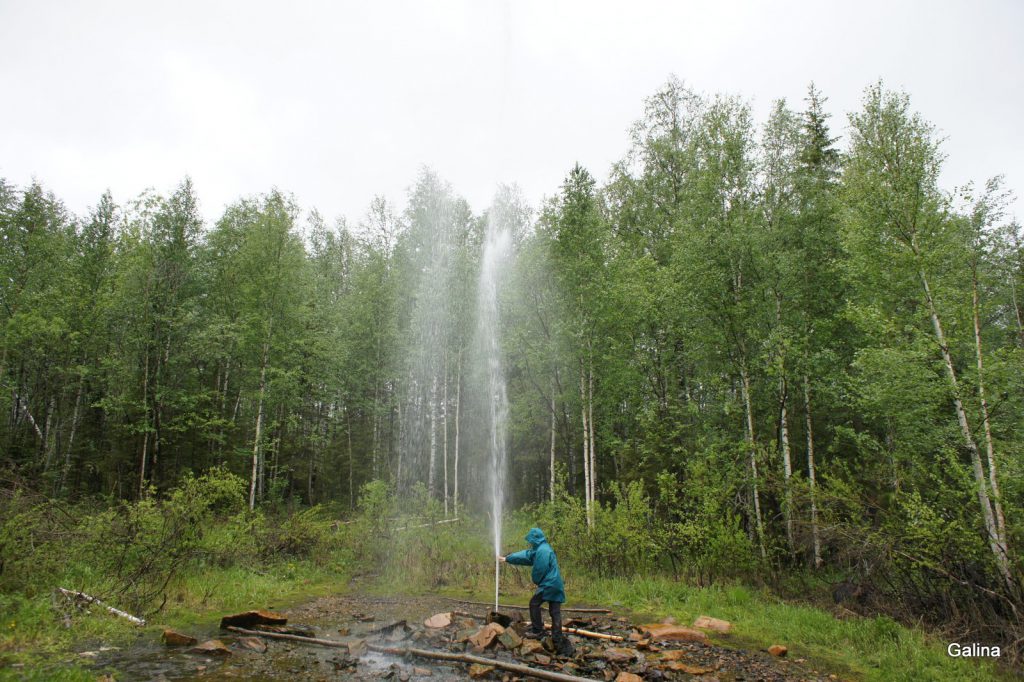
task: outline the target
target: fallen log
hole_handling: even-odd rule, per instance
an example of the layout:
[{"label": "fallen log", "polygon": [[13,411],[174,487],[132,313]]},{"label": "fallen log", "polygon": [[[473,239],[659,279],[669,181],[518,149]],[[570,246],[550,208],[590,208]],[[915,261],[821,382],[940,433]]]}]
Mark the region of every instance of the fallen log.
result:
[{"label": "fallen log", "polygon": [[[564,612],[585,613],[609,614],[613,612],[609,609],[597,608],[563,608],[560,610]],[[445,597],[446,600],[458,603],[472,605],[493,607],[493,604],[484,602],[471,601]],[[499,605],[499,609],[529,610],[529,606],[507,605]]]},{"label": "fallen log", "polygon": [[103,607],[111,613],[126,619],[137,625],[143,626],[147,623],[145,620],[113,607],[106,604],[97,598],[84,593],[65,589],[59,587],[58,591],[68,598],[75,599],[91,604],[96,604]]},{"label": "fallen log", "polygon": [[250,636],[256,636],[282,640],[286,640],[337,648],[349,648],[347,643],[317,638],[282,633],[278,633],[247,629],[234,626],[227,626],[226,630],[243,634]]},{"label": "fallen log", "polygon": [[475,664],[497,668],[522,675],[558,682],[595,682],[590,678],[585,678],[567,674],[539,669],[525,665],[512,663],[474,655],[432,651],[412,648],[388,647],[367,644],[367,648],[376,652],[399,656],[414,656],[438,660],[471,664]]},{"label": "fallen log", "polygon": [[[621,642],[626,640],[621,636],[608,634],[570,627],[563,627],[562,632],[590,638]],[[550,630],[553,626],[549,623],[544,624],[545,629]]]},{"label": "fallen log", "polygon": [[[543,670],[520,664],[515,664],[479,656],[401,647],[390,647],[365,643],[366,649],[380,653],[399,656],[410,656],[455,662],[491,666],[519,674],[556,682],[595,682],[590,679],[551,671]],[[230,625],[227,630],[246,635],[293,641],[336,648],[348,648],[347,643],[330,640],[248,630]]]}]

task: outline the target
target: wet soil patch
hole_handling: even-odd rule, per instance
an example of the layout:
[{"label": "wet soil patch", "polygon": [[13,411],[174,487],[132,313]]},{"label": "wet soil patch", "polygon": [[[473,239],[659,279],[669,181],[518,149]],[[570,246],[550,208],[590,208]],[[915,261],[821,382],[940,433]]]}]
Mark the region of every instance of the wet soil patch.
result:
[{"label": "wet soil patch", "polygon": [[[440,597],[375,598],[345,595],[324,597],[281,612],[288,618],[287,625],[266,626],[267,630],[292,628],[341,646],[327,647],[298,642],[263,639],[265,650],[242,635],[218,629],[215,624],[193,629],[181,628],[201,642],[217,639],[231,652],[227,655],[194,654],[186,647],[165,647],[156,634],[124,649],[96,652],[82,661],[95,665],[97,671],[114,671],[117,680],[391,680],[402,682],[413,680],[449,681],[469,679],[471,673],[482,679],[513,681],[526,678],[514,673],[469,668],[464,665],[372,652],[365,644],[472,654],[605,682],[632,680],[702,680],[706,682],[737,682],[746,680],[831,682],[840,678],[814,669],[799,657],[777,658],[766,652],[729,647],[732,636],[713,633],[709,641],[660,640],[641,627],[650,621],[624,612],[567,619],[565,625],[615,638],[601,639],[569,635],[576,651],[571,658],[556,656],[550,641],[522,640],[526,627],[523,612],[509,612],[509,627],[482,647],[470,640],[486,625],[489,608],[461,605]],[[424,621],[440,613],[451,613],[447,627],[425,628]]]}]

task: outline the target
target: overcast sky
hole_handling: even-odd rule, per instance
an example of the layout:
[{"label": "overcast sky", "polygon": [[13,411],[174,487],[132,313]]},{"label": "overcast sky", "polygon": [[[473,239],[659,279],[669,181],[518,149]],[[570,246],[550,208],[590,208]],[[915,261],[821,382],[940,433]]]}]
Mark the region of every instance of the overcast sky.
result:
[{"label": "overcast sky", "polygon": [[[735,93],[750,100],[761,123],[772,100],[782,97],[799,109],[812,79],[828,98],[835,133],[846,133],[846,113],[858,107],[864,87],[878,78],[909,93],[913,105],[947,137],[945,187],[1004,173],[1010,188],[1024,195],[1024,40],[1024,1],[697,2],[562,2],[540,1],[392,2],[201,1],[143,2],[0,0],[0,177],[22,186],[35,177],[79,213],[95,203],[106,187],[123,203],[149,186],[166,193],[190,174],[208,219],[215,219],[230,201],[278,186],[330,218],[362,219],[374,194],[401,204],[421,165],[430,165],[481,212],[501,182],[517,182],[533,206],[556,189],[577,160],[601,179],[628,148],[628,128],[642,113],[643,101],[673,73],[697,91]],[[1012,207],[1023,218],[1024,201]]]}]

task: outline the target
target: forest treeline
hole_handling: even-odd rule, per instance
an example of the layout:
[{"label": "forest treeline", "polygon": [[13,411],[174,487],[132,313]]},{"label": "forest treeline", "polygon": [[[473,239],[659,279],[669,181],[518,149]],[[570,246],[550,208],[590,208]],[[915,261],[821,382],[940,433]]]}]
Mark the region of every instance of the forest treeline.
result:
[{"label": "forest treeline", "polygon": [[86,216],[73,216],[45,187],[0,184],[0,439],[3,485],[68,500],[157,498],[190,475],[221,465],[246,480],[249,506],[320,503],[354,509],[361,486],[382,479],[400,494],[417,486],[453,516],[465,505],[481,512],[486,449],[476,300],[481,246],[487,220],[510,225],[516,254],[501,292],[502,339],[511,415],[507,497],[514,506],[533,505],[554,526],[579,519],[573,543],[586,544],[586,527],[619,525],[617,534],[603,535],[594,565],[615,556],[643,570],[713,573],[698,557],[761,574],[799,566],[851,576],[850,594],[943,623],[955,619],[995,638],[1020,627],[1021,585],[1024,322],[1018,285],[1024,283],[1021,227],[1005,213],[1011,197],[997,177],[977,186],[943,189],[941,138],[904,95],[873,84],[850,119],[842,146],[813,87],[800,111],[780,101],[762,125],[742,98],[699,94],[672,78],[649,99],[605,185],[577,165],[535,212],[510,188],[501,188],[493,206],[478,215],[444,180],[424,169],[402,209],[378,198],[359,223],[329,222],[280,190],[234,202],[214,224],[203,224],[196,190],[187,179],[168,196],[150,192],[120,205],[107,193]]}]

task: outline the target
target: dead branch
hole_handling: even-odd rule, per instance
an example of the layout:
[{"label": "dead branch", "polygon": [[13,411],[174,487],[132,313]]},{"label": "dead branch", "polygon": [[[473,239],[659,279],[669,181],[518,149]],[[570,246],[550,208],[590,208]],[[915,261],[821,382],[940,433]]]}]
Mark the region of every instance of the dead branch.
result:
[{"label": "dead branch", "polygon": [[226,626],[226,630],[250,636],[257,636],[274,639],[295,641],[304,643],[336,648],[348,648],[348,644],[343,642],[303,636],[281,633],[276,633],[246,629],[235,626]]},{"label": "dead branch", "polygon": [[126,619],[135,624],[141,626],[146,624],[145,620],[132,615],[108,605],[96,598],[81,592],[72,591],[64,588],[58,588],[59,592],[69,598],[76,600],[83,601],[89,604],[96,604],[103,607],[111,613]]},{"label": "dead branch", "polygon": [[526,665],[510,663],[489,658],[476,656],[469,654],[460,654],[444,652],[438,652],[411,648],[389,647],[367,644],[367,648],[376,652],[399,656],[414,656],[431,659],[489,666],[531,677],[558,682],[593,682],[592,678],[587,678],[534,668]]},{"label": "dead branch", "polygon": [[[491,666],[519,674],[557,682],[594,682],[590,679],[530,667],[478,656],[400,647],[389,647],[365,643],[367,650],[398,656],[413,656],[445,661]],[[349,648],[347,643],[330,640],[251,630],[230,626],[226,630],[246,635],[301,642],[336,648]]]},{"label": "dead branch", "polygon": [[[621,636],[602,633],[569,627],[563,627],[562,632],[590,638],[621,642],[625,639]],[[550,630],[553,626],[549,623],[544,624],[545,629]]]}]

